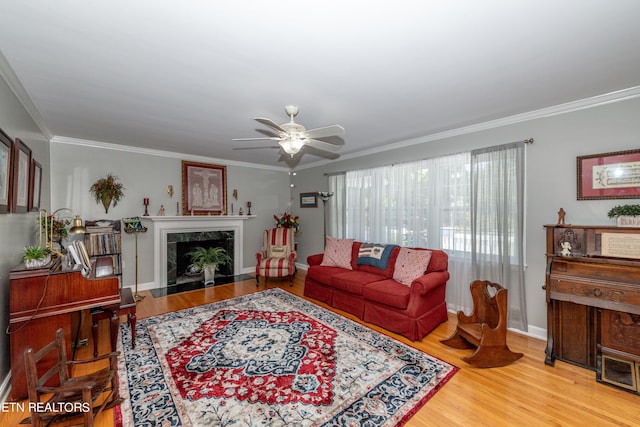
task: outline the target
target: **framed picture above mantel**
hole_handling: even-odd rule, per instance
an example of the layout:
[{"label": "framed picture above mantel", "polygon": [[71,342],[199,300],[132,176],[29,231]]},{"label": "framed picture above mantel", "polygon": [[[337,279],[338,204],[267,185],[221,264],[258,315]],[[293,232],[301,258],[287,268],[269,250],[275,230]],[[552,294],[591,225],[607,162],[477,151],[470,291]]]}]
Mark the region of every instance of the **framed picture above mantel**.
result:
[{"label": "framed picture above mantel", "polygon": [[630,150],[590,155],[577,157],[577,200],[627,199],[640,198],[640,150]]},{"label": "framed picture above mantel", "polygon": [[226,166],[217,165],[193,162],[189,161],[182,161],[182,209],[183,215],[225,215],[227,210]]}]

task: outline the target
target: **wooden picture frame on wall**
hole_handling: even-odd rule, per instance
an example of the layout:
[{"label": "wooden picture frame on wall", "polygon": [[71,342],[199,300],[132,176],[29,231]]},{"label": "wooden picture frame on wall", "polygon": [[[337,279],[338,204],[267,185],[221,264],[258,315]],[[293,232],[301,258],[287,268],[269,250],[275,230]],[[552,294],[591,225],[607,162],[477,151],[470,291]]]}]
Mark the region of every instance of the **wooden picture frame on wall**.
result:
[{"label": "wooden picture frame on wall", "polygon": [[12,195],[11,190],[12,167],[11,163],[12,159],[12,141],[0,128],[0,214],[10,212],[12,201],[11,197]]},{"label": "wooden picture frame on wall", "polygon": [[34,159],[32,159],[31,166],[29,192],[29,211],[39,211],[41,202],[42,174],[42,168],[41,164]]},{"label": "wooden picture frame on wall", "polygon": [[183,215],[226,215],[227,209],[226,166],[217,165],[193,162],[189,161],[182,161],[182,209]]},{"label": "wooden picture frame on wall", "polygon": [[28,212],[29,204],[29,189],[30,179],[31,159],[32,151],[24,142],[17,138],[14,142],[12,166],[13,170],[12,187],[12,206],[11,211],[15,213],[24,213]]},{"label": "wooden picture frame on wall", "polygon": [[315,192],[306,192],[304,193],[300,193],[300,207],[303,208],[315,208],[318,206],[317,197],[317,193]]},{"label": "wooden picture frame on wall", "polygon": [[577,157],[577,200],[627,199],[640,198],[640,150],[630,150],[590,155]]}]

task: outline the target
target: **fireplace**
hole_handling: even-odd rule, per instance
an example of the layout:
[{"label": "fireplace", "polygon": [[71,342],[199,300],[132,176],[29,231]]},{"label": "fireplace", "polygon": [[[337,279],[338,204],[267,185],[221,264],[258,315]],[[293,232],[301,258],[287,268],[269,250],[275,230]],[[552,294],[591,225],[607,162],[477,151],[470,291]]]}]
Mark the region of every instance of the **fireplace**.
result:
[{"label": "fireplace", "polygon": [[[178,272],[177,257],[183,257],[177,254],[177,243],[190,240],[196,242],[194,246],[215,245],[222,245],[233,260],[232,265],[218,274],[232,275],[237,276],[241,274],[243,266],[243,223],[254,216],[164,216],[142,217],[152,222],[154,245],[154,288],[164,288],[168,286],[173,286],[178,279]],[[173,251],[175,246],[175,261],[169,261]],[[188,253],[189,248],[180,250]]]},{"label": "fireplace", "polygon": [[167,286],[177,285],[194,282],[204,282],[203,272],[190,269],[191,262],[188,253],[199,247],[207,249],[221,247],[232,257],[232,263],[217,267],[216,276],[227,277],[234,275],[234,263],[233,259],[234,249],[234,237],[235,233],[232,229],[231,231],[207,231],[170,233],[167,237]]}]

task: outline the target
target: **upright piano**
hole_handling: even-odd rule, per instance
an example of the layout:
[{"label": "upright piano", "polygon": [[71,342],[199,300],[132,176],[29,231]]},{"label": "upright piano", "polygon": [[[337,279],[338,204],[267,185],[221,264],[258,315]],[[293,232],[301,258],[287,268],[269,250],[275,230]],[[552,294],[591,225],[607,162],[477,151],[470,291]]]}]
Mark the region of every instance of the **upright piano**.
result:
[{"label": "upright piano", "polygon": [[547,269],[546,274],[547,330],[548,334],[545,363],[553,366],[556,359],[571,363],[596,371],[596,381],[614,385],[628,391],[640,394],[640,228],[629,227],[561,225],[546,225],[547,243],[546,247]]},{"label": "upright piano", "polygon": [[[36,351],[55,339],[55,331],[61,327],[65,332],[65,339],[68,345],[67,354],[72,355],[72,316],[82,310],[107,306],[120,306],[119,281],[117,277],[112,277],[97,279],[85,278],[80,271],[62,271],[58,265],[40,269],[28,269],[22,264],[10,271],[10,315],[9,324],[11,367],[11,395],[14,400],[25,398],[27,394],[23,352],[30,347]],[[118,312],[116,309],[112,318],[112,330],[117,331]],[[52,366],[53,360],[43,362]]]}]

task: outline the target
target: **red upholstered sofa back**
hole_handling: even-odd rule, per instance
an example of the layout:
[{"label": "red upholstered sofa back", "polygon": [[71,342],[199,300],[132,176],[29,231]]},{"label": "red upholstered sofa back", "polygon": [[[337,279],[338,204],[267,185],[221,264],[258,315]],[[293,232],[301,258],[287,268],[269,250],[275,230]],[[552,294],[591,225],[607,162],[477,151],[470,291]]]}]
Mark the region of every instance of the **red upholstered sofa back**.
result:
[{"label": "red upholstered sofa back", "polygon": [[[351,264],[353,270],[368,272],[376,274],[381,274],[389,278],[393,277],[396,259],[400,251],[400,246],[395,247],[392,251],[386,269],[382,270],[376,267],[368,265],[358,265],[357,263],[359,251],[362,242],[353,241]],[[427,250],[431,251],[431,258],[426,273],[448,270],[448,254],[441,250],[418,248],[408,248],[414,250]]]}]

